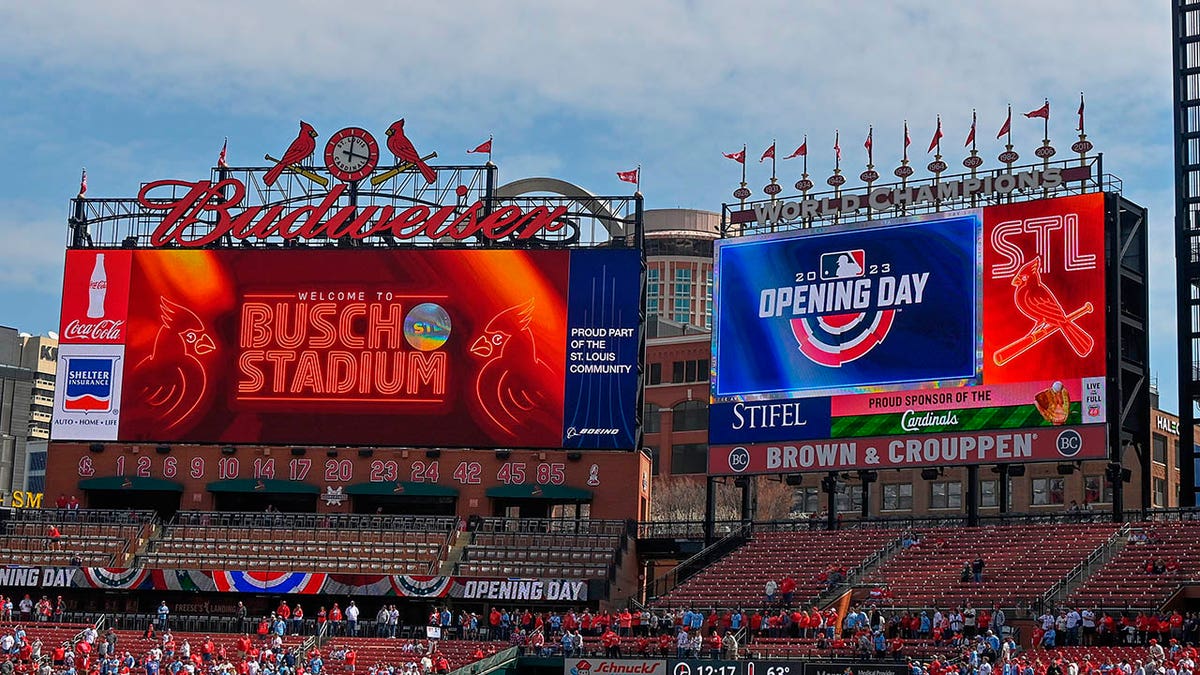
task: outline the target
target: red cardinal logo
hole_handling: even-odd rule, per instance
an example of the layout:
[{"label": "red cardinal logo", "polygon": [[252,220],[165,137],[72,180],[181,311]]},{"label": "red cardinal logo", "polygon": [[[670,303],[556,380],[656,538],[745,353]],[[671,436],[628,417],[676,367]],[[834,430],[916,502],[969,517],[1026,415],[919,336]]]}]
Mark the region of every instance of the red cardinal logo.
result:
[{"label": "red cardinal logo", "polygon": [[522,304],[507,308],[492,318],[470,349],[473,354],[488,360],[479,371],[476,389],[478,399],[483,410],[492,421],[509,435],[517,436],[520,429],[555,423],[544,409],[547,394],[542,383],[550,381],[553,373],[550,367],[537,356],[535,338],[530,326],[534,309],[534,298]]},{"label": "red cardinal logo", "polygon": [[429,184],[435,183],[437,172],[424,162],[411,142],[406,136],[404,130],[404,119],[400,119],[392,124],[385,133],[388,137],[387,144],[390,151],[402,161],[416,166]]},{"label": "red cardinal logo", "polygon": [[301,163],[313,154],[315,147],[315,140],[318,134],[314,128],[304,121],[300,121],[300,131],[297,137],[290,145],[277,164],[264,175],[263,180],[268,185],[273,185],[285,169],[293,165]]},{"label": "red cardinal logo", "polygon": [[1094,309],[1089,301],[1070,314],[1066,313],[1058,299],[1042,280],[1040,270],[1041,261],[1038,255],[1018,269],[1011,282],[1015,289],[1013,302],[1020,312],[1036,322],[1027,335],[1010,344],[997,350],[994,355],[995,362],[1000,366],[1055,333],[1061,333],[1075,353],[1081,357],[1089,356],[1094,346],[1094,339],[1074,322]]},{"label": "red cardinal logo", "polygon": [[142,400],[169,429],[178,425],[199,405],[206,389],[206,369],[199,357],[215,350],[216,346],[201,320],[189,309],[162,297],[160,301],[160,315],[161,325],[157,333],[152,352],[135,367],[136,378],[143,384],[140,394]]}]

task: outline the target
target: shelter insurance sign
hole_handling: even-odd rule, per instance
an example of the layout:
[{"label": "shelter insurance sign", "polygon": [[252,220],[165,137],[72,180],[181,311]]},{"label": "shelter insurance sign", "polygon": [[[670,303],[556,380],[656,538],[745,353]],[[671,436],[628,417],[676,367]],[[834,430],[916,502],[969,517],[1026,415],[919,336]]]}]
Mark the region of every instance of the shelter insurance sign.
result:
[{"label": "shelter insurance sign", "polygon": [[716,255],[710,473],[783,472],[1099,458],[1105,456],[1106,389],[1104,195],[1093,194],[997,206],[888,222],[871,226],[832,227],[718,241]]},{"label": "shelter insurance sign", "polygon": [[114,252],[68,251],[59,369],[64,376],[55,416],[55,439],[225,443],[423,445],[447,447],[630,448],[634,445],[638,374],[640,253],[634,250],[344,250],[298,249],[119,250]]}]

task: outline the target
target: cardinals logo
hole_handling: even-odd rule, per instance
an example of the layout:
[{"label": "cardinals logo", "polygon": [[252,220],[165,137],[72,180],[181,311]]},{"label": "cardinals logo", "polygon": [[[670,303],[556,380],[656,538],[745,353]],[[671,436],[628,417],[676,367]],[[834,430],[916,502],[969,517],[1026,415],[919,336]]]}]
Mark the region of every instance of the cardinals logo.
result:
[{"label": "cardinals logo", "polygon": [[437,172],[428,165],[418,153],[413,144],[407,137],[404,130],[405,119],[400,119],[392,124],[385,132],[388,137],[387,146],[392,153],[401,161],[416,166],[428,184],[436,182]]},{"label": "cardinals logo", "polygon": [[544,388],[544,383],[552,380],[553,372],[549,365],[538,357],[535,336],[530,327],[535,307],[534,298],[523,303],[507,308],[494,316],[470,347],[472,354],[487,360],[479,371],[476,384],[477,399],[484,413],[505,434],[516,437],[527,429],[557,423],[549,418],[544,407],[551,395]]},{"label": "cardinals logo", "polygon": [[177,427],[200,405],[207,388],[207,369],[202,357],[216,350],[216,346],[202,321],[190,310],[162,296],[160,302],[160,326],[150,355],[137,364],[134,372],[142,387],[139,393],[140,400],[168,430]]},{"label": "cardinals logo", "polygon": [[285,170],[302,163],[312,155],[316,148],[315,140],[318,134],[314,127],[303,121],[300,121],[300,131],[297,137],[289,146],[277,163],[263,176],[263,180],[266,185],[273,185]]},{"label": "cardinals logo", "polygon": [[992,356],[996,366],[1002,366],[1055,334],[1061,334],[1075,353],[1081,358],[1089,355],[1094,347],[1094,339],[1075,322],[1095,309],[1090,301],[1068,314],[1056,296],[1041,278],[1041,257],[1037,255],[1018,269],[1011,282],[1014,287],[1014,304],[1019,312],[1035,322],[1026,335],[996,350]]}]

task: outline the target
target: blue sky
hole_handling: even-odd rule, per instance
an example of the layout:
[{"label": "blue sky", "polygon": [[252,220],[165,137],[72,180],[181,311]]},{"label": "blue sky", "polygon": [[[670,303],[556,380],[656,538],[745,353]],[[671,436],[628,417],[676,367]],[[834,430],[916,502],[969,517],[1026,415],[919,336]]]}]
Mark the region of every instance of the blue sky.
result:
[{"label": "blue sky", "polygon": [[[1089,137],[1105,155],[1105,169],[1123,178],[1126,196],[1151,208],[1152,361],[1166,408],[1175,409],[1173,280],[1170,3],[1113,1],[903,2],[535,2],[387,3],[254,2],[154,3],[111,1],[100,3],[31,2],[0,5],[0,151],[7,160],[0,167],[0,324],[40,333],[57,327],[68,199],[77,192],[80,167],[88,167],[89,196],[132,196],[146,179],[206,177],[227,135],[232,165],[285,149],[302,117],[327,134],[353,124],[381,133],[391,121],[405,116],[410,138],[448,162],[467,161],[464,151],[493,135],[501,182],[539,174],[564,178],[598,193],[629,193],[613,174],[641,163],[647,208],[685,207],[718,210],[738,181],[738,167],[720,155],[748,143],[752,161],[776,137],[783,156],[809,135],[811,173],[824,177],[832,167],[833,130],[841,128],[845,165],[860,171],[866,127],[875,125],[875,158],[885,174],[899,161],[902,120],[909,119],[914,151],[924,150],[939,112],[943,116],[948,162],[957,167],[972,108],[978,108],[980,148],[990,167],[1001,147],[994,137],[1010,101],[1018,113],[1052,102],[1051,135],[1062,155],[1072,143],[1078,92],[1086,91]],[[1014,141],[1027,159],[1040,139],[1041,121],[1016,117]],[[762,187],[770,169],[750,161],[750,185]],[[783,182],[790,185],[800,168],[780,163]]]}]

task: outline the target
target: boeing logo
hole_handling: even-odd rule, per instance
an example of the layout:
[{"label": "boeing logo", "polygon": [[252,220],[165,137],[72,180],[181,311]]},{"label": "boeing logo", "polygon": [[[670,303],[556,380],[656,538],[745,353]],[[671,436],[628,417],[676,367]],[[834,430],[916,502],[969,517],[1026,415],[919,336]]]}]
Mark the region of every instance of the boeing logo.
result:
[{"label": "boeing logo", "polygon": [[565,439],[571,439],[576,437],[589,436],[615,436],[620,434],[620,429],[614,428],[581,428],[569,427],[566,432]]}]

